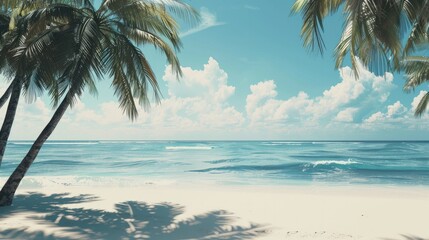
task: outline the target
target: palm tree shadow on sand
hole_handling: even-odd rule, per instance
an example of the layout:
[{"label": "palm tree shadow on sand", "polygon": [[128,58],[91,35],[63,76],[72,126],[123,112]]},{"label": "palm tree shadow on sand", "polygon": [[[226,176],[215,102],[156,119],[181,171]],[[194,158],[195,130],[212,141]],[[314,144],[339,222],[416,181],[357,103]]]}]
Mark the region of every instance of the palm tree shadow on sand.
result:
[{"label": "palm tree shadow on sand", "polygon": [[107,211],[96,209],[72,208],[70,204],[78,204],[97,200],[95,196],[89,195],[70,196],[68,193],[47,195],[36,193],[16,196],[13,206],[0,208],[0,222],[7,221],[8,217],[18,214],[31,212],[28,217],[34,221],[47,226],[54,227],[53,233],[49,233],[42,230],[33,230],[29,227],[9,228],[0,232],[0,239],[58,239],[62,240],[77,239],[153,239],[158,240],[200,239],[225,239],[229,240],[250,239],[267,234],[269,229],[265,226],[254,223],[247,227],[230,225],[235,218],[231,214],[225,211],[213,211],[191,217],[185,220],[177,221],[176,217],[184,213],[184,207],[176,204],[165,203],[150,205],[143,202],[129,201],[115,204],[115,211]]},{"label": "palm tree shadow on sand", "polygon": [[396,239],[389,238],[387,239],[383,239],[386,240],[429,240],[429,238],[423,238],[411,235],[402,235],[401,234],[402,238]]}]

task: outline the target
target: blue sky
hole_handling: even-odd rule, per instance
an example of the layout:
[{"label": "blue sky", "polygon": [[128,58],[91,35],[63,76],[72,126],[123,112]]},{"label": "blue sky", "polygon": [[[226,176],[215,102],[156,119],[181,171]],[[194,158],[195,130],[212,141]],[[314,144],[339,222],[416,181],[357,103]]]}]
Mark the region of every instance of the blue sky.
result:
[{"label": "blue sky", "polygon": [[[179,83],[170,72],[164,57],[150,47],[145,46],[144,50],[159,80],[164,98],[160,106],[153,105],[149,112],[141,111],[137,121],[132,122],[122,115],[110,86],[109,79],[99,80],[99,96],[84,95],[74,108],[68,112],[53,135],[52,139],[186,139],[245,140],[268,139],[307,140],[398,140],[427,139],[427,113],[420,119],[415,119],[411,113],[425,86],[410,95],[402,92],[403,79],[401,75],[387,73],[385,79],[362,68],[360,78],[356,80],[346,63],[340,70],[334,68],[333,50],[341,34],[342,16],[338,14],[327,19],[324,37],[327,48],[324,55],[304,49],[300,37],[301,19],[299,15],[290,15],[290,9],[293,1],[275,0],[266,1],[246,0],[227,1],[223,0],[186,1],[201,12],[202,20],[199,26],[182,26],[183,48],[179,55],[185,73]],[[23,100],[18,112],[17,123],[12,132],[12,139],[34,139],[52,115],[48,99],[42,97],[34,103],[26,104]],[[3,91],[6,85],[2,80],[0,87]]]}]

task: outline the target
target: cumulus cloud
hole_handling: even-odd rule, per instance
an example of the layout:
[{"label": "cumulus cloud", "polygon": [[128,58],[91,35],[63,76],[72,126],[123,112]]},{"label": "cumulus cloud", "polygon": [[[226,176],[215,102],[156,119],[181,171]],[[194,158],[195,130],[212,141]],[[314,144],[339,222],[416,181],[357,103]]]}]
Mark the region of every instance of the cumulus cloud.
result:
[{"label": "cumulus cloud", "polygon": [[[271,80],[258,83],[250,87],[251,91],[247,98],[246,105],[247,116],[254,125],[257,122],[263,123],[267,122],[278,121],[285,125],[299,121],[302,126],[318,124],[326,124],[333,121],[346,122],[353,122],[355,114],[361,110],[367,108],[374,108],[377,104],[384,103],[387,99],[391,90],[394,86],[392,82],[393,78],[392,74],[388,73],[384,76],[377,76],[359,65],[359,77],[356,77],[350,67],[343,67],[340,71],[341,82],[324,91],[321,96],[317,96],[312,98],[305,92],[300,92],[294,97],[284,100],[276,98],[277,94],[275,82]],[[394,106],[391,111],[400,111],[400,109],[393,108],[399,106]]]},{"label": "cumulus cloud", "polygon": [[426,123],[428,118],[429,120],[428,114],[424,114],[421,118],[414,118],[414,112],[416,107],[418,103],[425,93],[423,90],[420,94],[415,97],[408,108],[399,101],[387,106],[383,111],[378,111],[372,114],[367,118],[363,120],[362,127],[368,129],[376,130],[382,128],[391,128],[399,125],[404,128],[411,129],[416,129],[429,125]]},{"label": "cumulus cloud", "polygon": [[355,107],[351,107],[353,108],[347,108],[339,112],[338,113],[335,118],[334,120],[341,122],[353,122],[354,118],[354,115],[359,109]]},{"label": "cumulus cloud", "polygon": [[[134,122],[130,122],[119,107],[116,101],[101,102],[97,107],[91,107],[78,100],[72,109],[68,110],[54,134],[52,139],[262,139],[337,139],[364,138],[372,133],[379,133],[387,128],[404,129],[422,129],[427,128],[429,117],[427,113],[419,120],[413,119],[413,112],[424,92],[420,92],[409,105],[404,104],[399,101],[387,104],[391,90],[394,88],[392,75],[388,73],[384,76],[377,76],[361,67],[359,77],[355,76],[350,68],[346,67],[339,70],[340,81],[315,96],[311,96],[304,91],[300,91],[293,96],[285,99],[280,97],[275,80],[265,80],[250,85],[248,95],[243,100],[242,112],[238,106],[230,104],[237,88],[230,84],[229,76],[214,58],[209,58],[200,70],[183,66],[183,77],[178,81],[168,65],[162,78],[167,88],[167,95],[160,105],[155,105],[146,113],[141,107],[139,118]],[[17,121],[12,133],[15,139],[34,139],[49,120],[53,112],[43,100],[39,98],[32,104],[26,104],[23,100],[18,108]],[[0,91],[6,88],[4,84],[0,86]],[[5,107],[0,111],[4,115]]]},{"label": "cumulus cloud", "polygon": [[257,115],[256,109],[261,106],[260,105],[261,101],[268,99],[275,98],[273,97],[277,96],[276,86],[273,80],[268,80],[270,81],[260,82],[258,83],[250,86],[251,94],[247,96],[246,101],[246,110],[248,115]]},{"label": "cumulus cloud", "polygon": [[[122,113],[117,102],[112,101],[101,103],[98,109],[93,109],[87,106],[82,101],[77,101],[73,108],[68,110],[61,123],[61,129],[56,136],[60,136],[65,129],[78,129],[81,135],[87,134],[104,139],[126,138],[139,139],[145,138],[160,139],[211,138],[200,134],[212,133],[217,131],[232,128],[231,133],[244,122],[244,117],[235,107],[230,105],[228,101],[235,91],[235,87],[228,85],[228,76],[215,59],[210,58],[201,70],[195,70],[188,67],[183,67],[183,75],[179,81],[167,65],[163,78],[168,88],[168,97],[162,100],[161,104],[152,106],[149,112],[144,112],[143,108],[139,108],[140,116],[135,122],[130,122]],[[110,129],[104,132],[99,129]]]},{"label": "cumulus cloud", "polygon": [[398,101],[393,104],[387,106],[387,111],[383,113],[383,112],[379,111],[371,115],[371,116],[364,120],[364,123],[374,124],[375,123],[381,123],[386,124],[393,121],[401,120],[405,117],[408,118],[409,113],[407,108],[399,101]]},{"label": "cumulus cloud", "polygon": [[177,125],[176,121],[180,121],[180,123],[190,127],[199,128],[225,127],[231,125],[240,125],[244,120],[242,114],[235,109],[235,107],[229,105],[228,101],[235,91],[235,87],[228,85],[228,76],[226,72],[220,68],[219,64],[214,58],[209,58],[208,63],[204,65],[203,70],[194,70],[188,67],[182,68],[183,76],[178,82],[174,74],[167,66],[163,79],[167,83],[169,97],[163,101],[160,106],[154,107],[144,120],[145,123],[156,124],[161,122],[167,125]]}]

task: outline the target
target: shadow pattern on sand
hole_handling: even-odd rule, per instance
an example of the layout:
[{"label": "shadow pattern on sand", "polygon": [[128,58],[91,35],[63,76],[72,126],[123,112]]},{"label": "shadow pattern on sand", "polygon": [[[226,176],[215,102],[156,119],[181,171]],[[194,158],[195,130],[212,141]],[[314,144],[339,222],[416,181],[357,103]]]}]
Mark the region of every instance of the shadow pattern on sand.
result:
[{"label": "shadow pattern on sand", "polygon": [[16,196],[13,206],[0,208],[0,224],[9,217],[18,214],[32,212],[28,218],[46,226],[54,227],[55,231],[48,233],[42,230],[33,230],[29,227],[9,228],[0,232],[0,239],[57,239],[61,240],[82,239],[119,239],[123,240],[130,239],[178,240],[191,239],[219,239],[228,240],[251,239],[268,233],[266,226],[255,224],[246,227],[232,225],[235,216],[225,211],[213,211],[191,217],[185,220],[177,221],[176,217],[184,213],[184,206],[168,203],[149,205],[143,202],[129,201],[115,204],[115,211],[105,211],[97,209],[76,208],[71,205],[98,200],[93,195],[70,196],[68,193],[47,195],[39,193],[30,193]]},{"label": "shadow pattern on sand", "polygon": [[383,239],[386,240],[429,240],[429,238],[423,238],[411,235],[402,235],[401,234],[402,238],[396,239],[389,238],[387,239]]}]

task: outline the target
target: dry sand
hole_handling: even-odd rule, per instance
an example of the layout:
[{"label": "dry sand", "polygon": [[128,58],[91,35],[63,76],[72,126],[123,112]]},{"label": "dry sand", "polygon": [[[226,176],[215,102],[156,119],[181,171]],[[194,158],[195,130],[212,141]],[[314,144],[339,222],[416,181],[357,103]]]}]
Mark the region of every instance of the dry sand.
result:
[{"label": "dry sand", "polygon": [[429,188],[417,187],[361,186],[226,186],[205,184],[151,183],[132,186],[68,186],[65,182],[42,187],[26,187],[19,189],[14,206],[0,209],[0,239],[167,239],[342,239],[366,239],[417,240],[429,239]]}]

